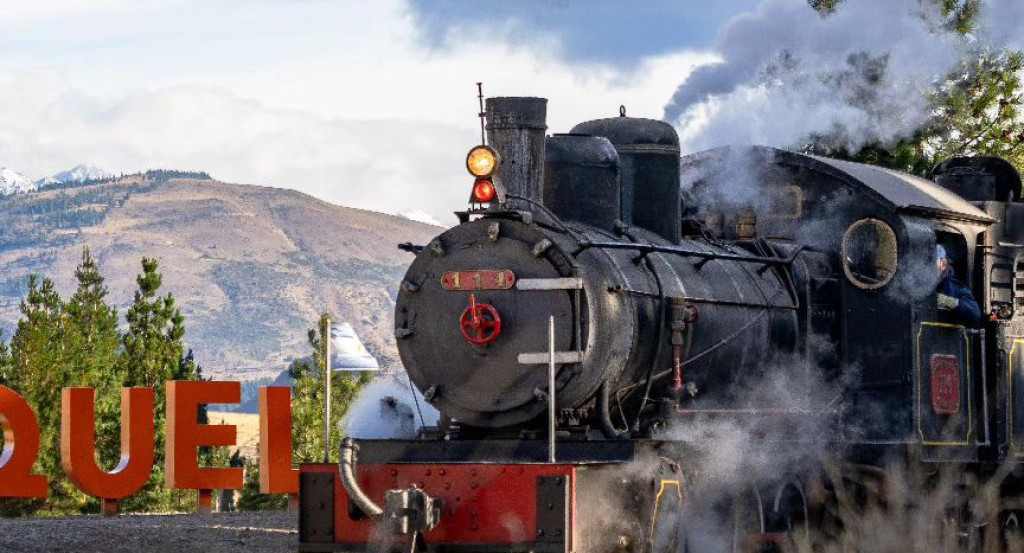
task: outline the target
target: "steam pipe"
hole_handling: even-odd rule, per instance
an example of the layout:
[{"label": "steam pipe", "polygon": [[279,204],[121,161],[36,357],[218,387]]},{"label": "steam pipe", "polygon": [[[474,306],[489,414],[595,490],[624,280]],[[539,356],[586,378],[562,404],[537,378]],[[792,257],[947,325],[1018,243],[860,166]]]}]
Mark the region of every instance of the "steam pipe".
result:
[{"label": "steam pipe", "polygon": [[349,497],[361,511],[371,517],[378,517],[383,515],[383,509],[367,496],[359,486],[354,474],[356,459],[358,451],[358,445],[350,438],[345,438],[342,444],[341,451],[340,472],[343,485]]},{"label": "steam pipe", "polygon": [[982,406],[983,416],[985,441],[977,445],[987,446],[991,444],[989,413],[989,394],[987,384],[986,349],[986,332],[985,328],[967,330],[968,333],[979,337],[980,365],[980,370],[982,381]]},{"label": "steam pipe", "polygon": [[645,266],[653,276],[658,290],[659,310],[654,357],[646,374],[644,392],[633,426],[635,432],[639,431],[644,409],[648,403],[653,383],[656,366],[660,359],[663,349],[664,331],[667,324],[668,303],[660,276],[649,257],[644,257]]},{"label": "steam pipe", "polygon": [[[670,299],[683,301],[691,303],[732,306],[775,309],[784,310],[796,310],[800,307],[797,305],[779,305],[751,302],[744,301],[722,300],[718,299],[686,296],[678,296]],[[608,286],[608,292],[620,293],[655,298],[659,297],[657,294],[644,291],[629,289],[621,285]]]},{"label": "steam pipe", "polygon": [[609,407],[610,397],[610,391],[608,382],[606,379],[601,385],[598,391],[597,398],[597,409],[599,427],[605,437],[609,439],[616,439],[620,437],[619,433],[615,428],[611,420]]},{"label": "steam pipe", "polygon": [[677,401],[683,387],[681,359],[682,355],[682,346],[679,344],[673,344],[672,352],[673,354],[673,365],[675,373],[674,378],[673,389],[677,395]]}]

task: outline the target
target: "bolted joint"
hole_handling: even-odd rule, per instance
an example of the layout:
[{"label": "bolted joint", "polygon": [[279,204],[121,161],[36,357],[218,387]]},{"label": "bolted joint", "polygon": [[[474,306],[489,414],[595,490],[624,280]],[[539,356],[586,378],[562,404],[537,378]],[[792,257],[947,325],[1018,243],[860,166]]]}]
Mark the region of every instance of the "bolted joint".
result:
[{"label": "bolted joint", "polygon": [[541,257],[545,252],[553,246],[553,242],[546,238],[544,238],[533,246],[532,251],[533,256],[537,258]]},{"label": "bolted joint", "polygon": [[438,257],[443,257],[445,254],[445,250],[442,243],[439,239],[434,239],[427,246],[433,256]]}]

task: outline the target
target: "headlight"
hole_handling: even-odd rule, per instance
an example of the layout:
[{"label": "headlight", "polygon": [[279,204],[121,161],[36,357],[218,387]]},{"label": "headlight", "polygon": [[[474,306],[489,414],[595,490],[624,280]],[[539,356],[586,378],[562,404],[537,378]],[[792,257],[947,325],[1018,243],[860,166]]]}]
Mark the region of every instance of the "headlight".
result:
[{"label": "headlight", "polygon": [[488,146],[480,145],[471,149],[467,156],[466,165],[469,172],[476,177],[489,177],[495,170],[498,163],[498,157],[496,152]]}]

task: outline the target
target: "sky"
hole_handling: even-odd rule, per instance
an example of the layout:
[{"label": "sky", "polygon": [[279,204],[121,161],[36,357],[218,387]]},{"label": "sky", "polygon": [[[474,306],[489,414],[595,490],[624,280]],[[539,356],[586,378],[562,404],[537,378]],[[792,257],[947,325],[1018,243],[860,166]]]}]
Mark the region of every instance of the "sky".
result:
[{"label": "sky", "polygon": [[632,116],[661,117],[676,88],[695,68],[720,61],[714,43],[726,22],[759,4],[754,0],[628,2],[605,1],[382,0],[368,1],[273,0],[0,0],[0,164],[37,179],[85,162],[115,173],[157,168],[205,170],[219,180],[291,188],[337,204],[391,213],[410,212],[452,224],[471,184],[463,166],[465,152],[479,140],[475,83],[482,80],[486,96],[529,95],[549,98],[548,132],[565,132],[578,121],[616,115],[622,103]]}]

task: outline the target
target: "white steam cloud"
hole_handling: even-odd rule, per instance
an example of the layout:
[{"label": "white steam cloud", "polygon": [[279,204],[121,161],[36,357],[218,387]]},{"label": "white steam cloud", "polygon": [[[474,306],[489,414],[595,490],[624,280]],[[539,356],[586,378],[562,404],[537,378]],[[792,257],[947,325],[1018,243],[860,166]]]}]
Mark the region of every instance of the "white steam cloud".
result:
[{"label": "white steam cloud", "polygon": [[930,116],[926,92],[972,48],[1017,46],[1024,23],[1024,6],[1013,0],[996,0],[983,5],[977,31],[966,37],[944,29],[945,20],[934,2],[915,0],[861,0],[841,2],[835,12],[825,17],[809,7],[804,0],[765,0],[752,12],[735,17],[721,31],[715,48],[723,62],[701,67],[679,86],[665,109],[664,118],[678,126],[684,152],[737,143],[795,147],[812,135],[827,135],[839,145],[852,149],[875,141],[886,143],[910,136]]},{"label": "white steam cloud", "polygon": [[347,436],[358,439],[411,439],[416,437],[423,426],[434,426],[438,424],[439,412],[425,401],[420,392],[409,384],[409,380],[404,374],[386,375],[375,380],[364,388],[351,406],[342,423]]}]

